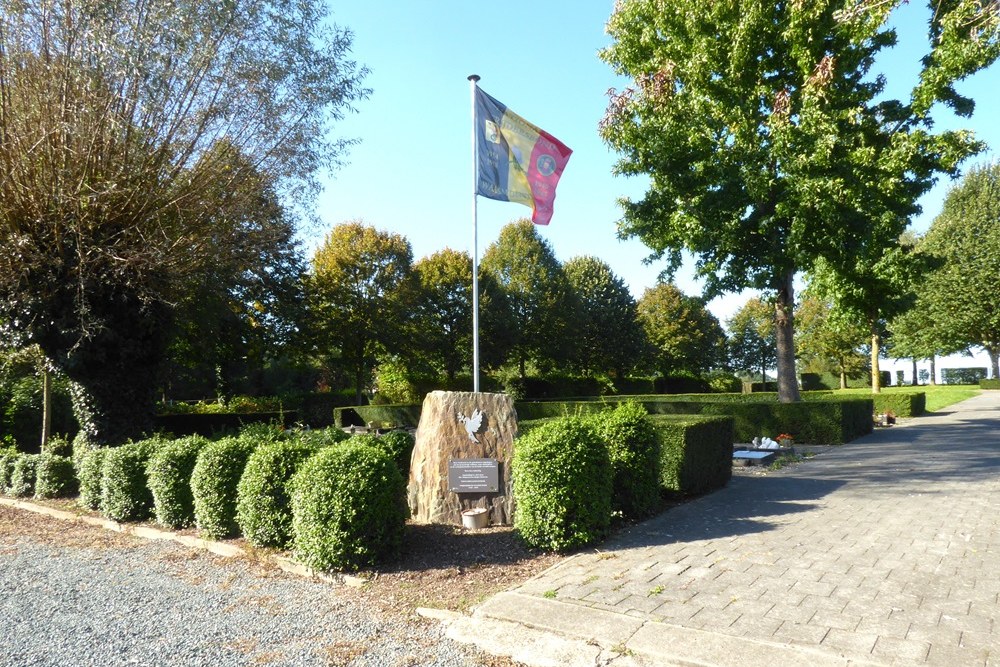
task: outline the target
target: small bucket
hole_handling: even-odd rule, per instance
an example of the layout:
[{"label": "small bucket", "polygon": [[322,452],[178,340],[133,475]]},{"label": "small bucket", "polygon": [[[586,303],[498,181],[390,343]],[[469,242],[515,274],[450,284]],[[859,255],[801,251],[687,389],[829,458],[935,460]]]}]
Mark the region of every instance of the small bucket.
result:
[{"label": "small bucket", "polygon": [[489,511],[485,508],[473,508],[462,512],[462,519],[463,527],[467,529],[481,529],[487,527],[489,523]]}]

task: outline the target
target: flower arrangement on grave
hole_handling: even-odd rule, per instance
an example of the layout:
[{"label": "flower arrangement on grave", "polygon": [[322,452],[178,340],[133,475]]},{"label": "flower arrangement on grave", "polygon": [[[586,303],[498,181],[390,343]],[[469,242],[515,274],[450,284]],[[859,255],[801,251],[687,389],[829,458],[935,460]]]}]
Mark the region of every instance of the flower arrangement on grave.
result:
[{"label": "flower arrangement on grave", "polygon": [[794,438],[791,434],[783,433],[776,436],[775,441],[782,447],[790,447],[794,445]]}]

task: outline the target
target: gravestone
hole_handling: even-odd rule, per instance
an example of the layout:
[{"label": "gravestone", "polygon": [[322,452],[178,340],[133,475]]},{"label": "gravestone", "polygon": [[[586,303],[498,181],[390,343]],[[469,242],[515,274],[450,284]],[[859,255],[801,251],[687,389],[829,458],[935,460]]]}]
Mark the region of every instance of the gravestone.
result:
[{"label": "gravestone", "polygon": [[494,525],[509,525],[513,518],[513,501],[510,466],[513,455],[513,443],[517,433],[517,420],[513,402],[507,394],[433,391],[425,397],[412,456],[408,486],[408,501],[413,519],[417,522],[462,525],[461,511],[479,507],[486,508],[490,514],[490,523]]}]

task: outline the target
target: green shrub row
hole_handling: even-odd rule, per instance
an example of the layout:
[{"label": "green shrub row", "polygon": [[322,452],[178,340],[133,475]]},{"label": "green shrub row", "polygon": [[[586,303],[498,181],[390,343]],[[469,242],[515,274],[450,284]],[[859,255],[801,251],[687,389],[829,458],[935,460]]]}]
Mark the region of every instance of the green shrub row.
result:
[{"label": "green shrub row", "polygon": [[419,424],[421,405],[417,404],[390,404],[388,405],[373,405],[338,408],[334,410],[334,421],[336,426],[341,427],[373,425],[384,428],[415,427]]},{"label": "green shrub row", "polygon": [[980,388],[986,390],[1000,390],[1000,379],[980,379],[979,384]]},{"label": "green shrub row", "polygon": [[16,497],[25,497],[33,495],[39,498],[54,498],[67,497],[76,493],[76,479],[71,459],[50,453],[34,454],[19,453],[14,447],[0,448],[0,493]]},{"label": "green shrub row", "polygon": [[199,454],[191,476],[191,487],[193,496],[195,522],[201,534],[209,539],[221,539],[234,536],[239,532],[236,520],[237,488],[247,461],[254,450],[254,443],[250,438],[226,437],[205,446]]},{"label": "green shrub row", "polygon": [[154,452],[147,465],[147,481],[153,497],[155,517],[158,523],[173,528],[184,528],[192,525],[194,521],[194,500],[191,485],[191,479],[198,455],[210,441],[202,437],[196,435],[175,440],[165,444]]},{"label": "green shrub row", "polygon": [[665,492],[684,495],[700,494],[725,486],[731,478],[734,435],[734,420],[729,417],[699,417],[679,415],[658,415],[651,419],[659,437],[660,447],[660,458],[657,467],[659,487]]}]

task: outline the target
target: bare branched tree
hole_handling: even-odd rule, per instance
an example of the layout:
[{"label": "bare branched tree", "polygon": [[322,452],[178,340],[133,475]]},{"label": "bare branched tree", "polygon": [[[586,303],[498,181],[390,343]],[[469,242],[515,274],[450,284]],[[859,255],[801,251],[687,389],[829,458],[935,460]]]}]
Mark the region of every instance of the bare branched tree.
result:
[{"label": "bare branched tree", "polygon": [[86,435],[99,442],[118,442],[147,428],[153,405],[152,374],[162,357],[164,324],[176,285],[220,259],[220,227],[244,215],[247,203],[235,194],[259,192],[261,180],[285,201],[300,205],[317,191],[317,173],[336,166],[347,142],[330,138],[329,128],[369,92],[361,86],[366,71],[348,58],[352,34],[329,23],[319,0],[220,0],[0,0],[0,318],[20,344],[34,343],[77,384],[76,409]]}]

